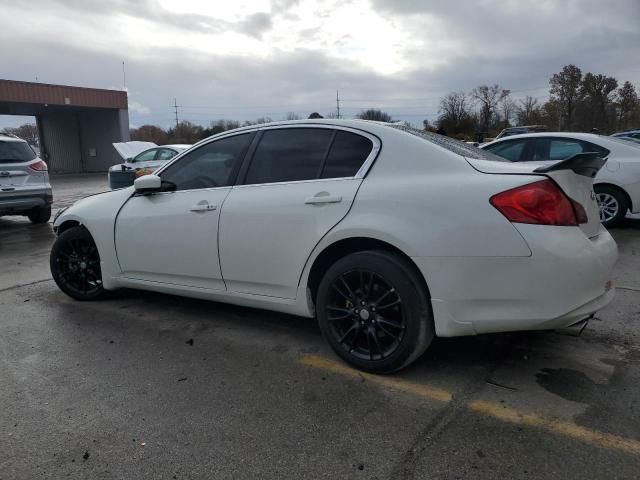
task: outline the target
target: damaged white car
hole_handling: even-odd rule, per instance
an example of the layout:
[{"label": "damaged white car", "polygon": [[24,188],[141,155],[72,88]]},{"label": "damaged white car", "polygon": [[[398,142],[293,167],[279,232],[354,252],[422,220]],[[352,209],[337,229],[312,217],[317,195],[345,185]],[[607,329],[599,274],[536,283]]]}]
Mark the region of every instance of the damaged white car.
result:
[{"label": "damaged white car", "polygon": [[154,142],[133,141],[128,142],[113,143],[114,148],[123,159],[123,163],[115,165],[109,168],[108,175],[109,185],[111,189],[116,189],[131,186],[136,178],[151,173],[181,152],[189,148],[192,145],[184,144],[177,144],[158,146]]}]

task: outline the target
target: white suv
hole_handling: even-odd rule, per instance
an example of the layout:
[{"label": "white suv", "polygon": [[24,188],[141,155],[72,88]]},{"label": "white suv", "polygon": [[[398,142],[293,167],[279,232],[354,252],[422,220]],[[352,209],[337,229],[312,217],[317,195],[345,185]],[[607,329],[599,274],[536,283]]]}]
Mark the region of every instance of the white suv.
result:
[{"label": "white suv", "polygon": [[25,215],[34,223],[46,223],[51,215],[51,205],[53,201],[52,190],[49,181],[47,164],[39,158],[25,141],[12,135],[0,134],[0,216],[7,215]]}]

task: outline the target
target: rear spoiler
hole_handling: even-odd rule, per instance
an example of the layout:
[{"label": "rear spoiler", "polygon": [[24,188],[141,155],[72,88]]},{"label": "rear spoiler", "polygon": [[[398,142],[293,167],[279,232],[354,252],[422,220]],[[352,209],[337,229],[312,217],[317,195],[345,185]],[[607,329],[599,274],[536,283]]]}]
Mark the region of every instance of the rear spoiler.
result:
[{"label": "rear spoiler", "polygon": [[571,170],[577,174],[591,178],[595,177],[598,171],[603,167],[607,160],[607,157],[603,158],[601,153],[597,152],[585,152],[576,154],[563,160],[548,166],[543,166],[534,170],[535,173],[547,173],[562,170]]}]

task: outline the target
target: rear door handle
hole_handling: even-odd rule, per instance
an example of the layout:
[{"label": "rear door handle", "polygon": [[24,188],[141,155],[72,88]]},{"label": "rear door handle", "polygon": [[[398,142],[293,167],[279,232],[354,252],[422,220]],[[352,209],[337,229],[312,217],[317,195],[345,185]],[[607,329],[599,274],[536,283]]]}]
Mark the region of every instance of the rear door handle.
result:
[{"label": "rear door handle", "polygon": [[312,204],[310,205],[318,204],[335,203],[339,203],[343,200],[341,196],[336,196],[326,195],[324,196],[318,196],[310,197],[305,200],[305,204]]},{"label": "rear door handle", "polygon": [[212,211],[217,209],[217,205],[213,204],[203,203],[199,203],[194,205],[190,208],[190,211],[195,212]]}]

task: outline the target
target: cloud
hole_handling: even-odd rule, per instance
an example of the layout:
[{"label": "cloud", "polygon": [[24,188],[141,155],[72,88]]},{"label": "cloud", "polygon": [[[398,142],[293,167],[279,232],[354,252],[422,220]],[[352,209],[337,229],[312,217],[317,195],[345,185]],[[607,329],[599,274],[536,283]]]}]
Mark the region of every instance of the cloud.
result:
[{"label": "cloud", "polygon": [[498,83],[513,91],[513,97],[532,95],[543,98],[548,92],[548,78],[565,64],[574,63],[586,71],[608,74],[640,85],[640,30],[637,25],[640,9],[638,0],[618,0],[613,6],[600,1],[505,0],[479,0],[473,3],[430,0],[271,0],[237,0],[233,2],[199,2],[195,0],[32,0],[28,2],[0,1],[0,8],[8,18],[23,18],[29,21],[5,23],[0,31],[0,43],[11,48],[0,49],[4,78],[79,85],[105,87],[122,84],[122,60],[126,61],[131,123],[172,124],[174,98],[178,98],[180,117],[203,124],[218,118],[249,119],[264,116],[283,118],[290,110],[304,116],[313,111],[325,113],[335,109],[335,89],[340,88],[341,110],[349,116],[364,108],[381,107],[398,118],[420,122],[437,115],[438,98],[449,91],[468,90],[481,83]]}]

